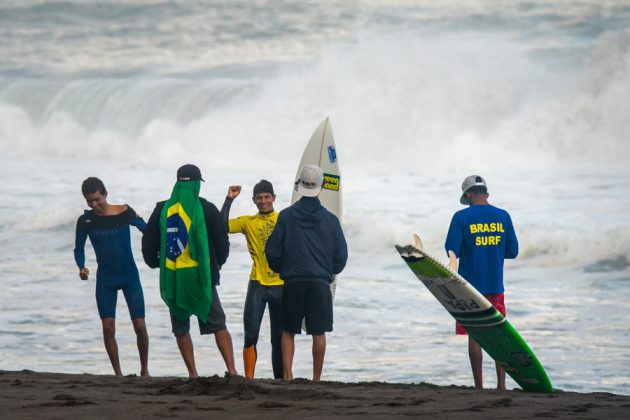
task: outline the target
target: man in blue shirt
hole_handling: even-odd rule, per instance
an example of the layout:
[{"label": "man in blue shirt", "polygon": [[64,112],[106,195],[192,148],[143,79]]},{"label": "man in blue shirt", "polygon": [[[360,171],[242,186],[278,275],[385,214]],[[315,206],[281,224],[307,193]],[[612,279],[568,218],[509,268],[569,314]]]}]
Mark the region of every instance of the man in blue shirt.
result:
[{"label": "man in blue shirt", "polygon": [[[458,273],[463,277],[481,293],[505,316],[503,273],[504,259],[514,259],[518,254],[518,241],[508,212],[489,204],[486,180],[478,175],[467,176],[462,184],[463,193],[459,203],[470,206],[455,213],[451,221],[445,245],[446,252],[453,251],[459,259]],[[469,356],[476,389],[483,389],[482,368],[482,349],[475,340],[469,337]],[[505,391],[505,372],[497,363],[497,388]],[[465,330],[457,323],[456,334],[466,334]]]}]

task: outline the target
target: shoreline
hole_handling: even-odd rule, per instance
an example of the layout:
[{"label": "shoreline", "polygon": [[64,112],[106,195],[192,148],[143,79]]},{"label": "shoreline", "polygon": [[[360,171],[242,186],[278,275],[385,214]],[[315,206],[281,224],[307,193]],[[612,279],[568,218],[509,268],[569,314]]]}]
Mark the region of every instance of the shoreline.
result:
[{"label": "shoreline", "polygon": [[566,392],[559,390],[552,394],[528,393],[518,390],[500,392],[490,389],[478,391],[470,387],[454,386],[439,386],[427,383],[411,384],[376,382],[345,383],[324,381],[317,383],[304,379],[281,381],[270,379],[247,379],[241,376],[203,377],[193,380],[176,377],[161,377],[143,378],[132,375],[121,377],[110,375],[72,374],[0,370],[0,418],[102,418],[135,419],[142,417],[206,418],[215,413],[223,419],[269,419],[277,417],[306,419],[326,417],[341,418],[408,418],[412,416],[430,416],[434,418],[451,418],[463,415],[470,419],[504,418],[525,419],[534,417],[549,418],[590,418],[625,419],[630,411],[630,396],[599,392],[593,393]]}]

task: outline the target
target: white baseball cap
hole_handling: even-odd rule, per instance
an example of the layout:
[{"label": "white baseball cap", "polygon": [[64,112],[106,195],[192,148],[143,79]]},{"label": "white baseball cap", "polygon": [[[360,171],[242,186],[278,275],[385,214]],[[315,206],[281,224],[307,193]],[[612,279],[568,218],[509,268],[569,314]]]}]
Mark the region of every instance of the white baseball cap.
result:
[{"label": "white baseball cap", "polygon": [[478,175],[470,175],[463,180],[462,187],[462,195],[460,198],[460,203],[464,205],[468,205],[469,204],[468,200],[465,195],[468,190],[473,187],[481,186],[487,188],[486,182],[484,178]]},{"label": "white baseball cap", "polygon": [[323,183],[323,171],[320,167],[310,164],[304,167],[297,182],[297,190],[302,196],[309,197],[317,197],[321,191]]}]

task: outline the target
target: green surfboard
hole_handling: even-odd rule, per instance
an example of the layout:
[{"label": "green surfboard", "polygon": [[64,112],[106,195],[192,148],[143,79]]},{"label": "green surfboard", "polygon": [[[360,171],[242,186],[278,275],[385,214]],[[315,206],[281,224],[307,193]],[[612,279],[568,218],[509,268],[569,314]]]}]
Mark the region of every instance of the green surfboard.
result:
[{"label": "green surfboard", "polygon": [[[453,269],[454,265],[446,266],[424,251],[419,237],[415,236],[415,245],[401,246],[396,245],[396,249],[414,274],[429,290],[452,316],[460,323],[469,334],[514,380],[524,391],[549,393],[553,393],[553,387],[544,369],[533,352],[517,331],[489,301]],[[451,264],[455,261],[452,255]]]}]

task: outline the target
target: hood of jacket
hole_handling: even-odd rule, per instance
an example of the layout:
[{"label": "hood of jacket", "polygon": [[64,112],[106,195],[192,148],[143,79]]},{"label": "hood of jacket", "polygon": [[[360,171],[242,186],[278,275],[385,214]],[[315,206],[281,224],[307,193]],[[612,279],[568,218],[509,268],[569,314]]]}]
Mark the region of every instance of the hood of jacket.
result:
[{"label": "hood of jacket", "polygon": [[317,197],[303,197],[295,204],[295,218],[299,225],[305,229],[309,229],[321,223],[325,216],[326,211]]}]

